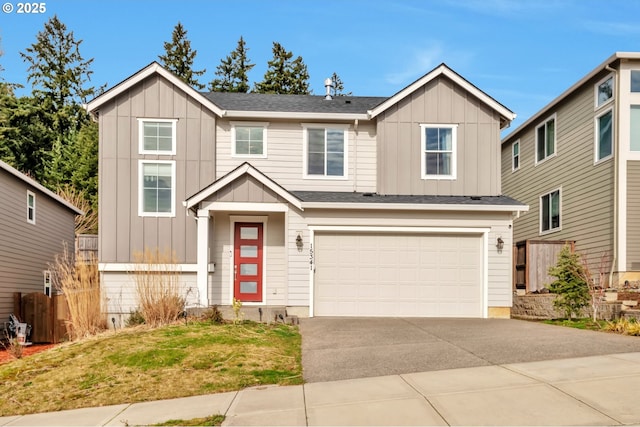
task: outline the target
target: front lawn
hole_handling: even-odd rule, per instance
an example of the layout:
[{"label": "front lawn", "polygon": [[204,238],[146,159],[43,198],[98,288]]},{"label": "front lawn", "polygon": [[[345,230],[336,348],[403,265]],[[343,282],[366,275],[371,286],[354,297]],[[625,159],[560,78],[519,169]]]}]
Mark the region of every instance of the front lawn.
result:
[{"label": "front lawn", "polygon": [[302,383],[301,342],[297,327],[251,323],[213,325],[201,321],[155,329],[141,327],[112,332],[78,342],[64,344],[38,354],[0,365],[0,416],[34,413],[164,399],[231,391],[262,384],[274,384],[289,385]]}]

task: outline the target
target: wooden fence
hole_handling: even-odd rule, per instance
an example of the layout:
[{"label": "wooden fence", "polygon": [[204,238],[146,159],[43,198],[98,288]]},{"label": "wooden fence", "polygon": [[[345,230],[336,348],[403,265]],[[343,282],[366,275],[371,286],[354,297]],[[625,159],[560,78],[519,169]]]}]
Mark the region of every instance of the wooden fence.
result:
[{"label": "wooden fence", "polygon": [[76,254],[76,259],[81,259],[86,261],[90,260],[97,261],[98,257],[98,235],[81,234],[76,236],[75,242]]},{"label": "wooden fence", "polygon": [[29,340],[34,343],[58,343],[68,338],[66,323],[70,317],[66,300],[64,295],[56,295],[49,297],[43,293],[38,292],[23,295],[20,293],[14,293],[14,312],[20,320],[32,326],[31,334]]},{"label": "wooden fence", "polygon": [[575,249],[575,241],[555,241],[527,240],[516,243],[514,247],[514,290],[524,290],[526,293],[538,291],[545,287],[555,279],[547,274],[550,267],[556,265],[558,254],[566,244],[570,245],[573,252]]}]

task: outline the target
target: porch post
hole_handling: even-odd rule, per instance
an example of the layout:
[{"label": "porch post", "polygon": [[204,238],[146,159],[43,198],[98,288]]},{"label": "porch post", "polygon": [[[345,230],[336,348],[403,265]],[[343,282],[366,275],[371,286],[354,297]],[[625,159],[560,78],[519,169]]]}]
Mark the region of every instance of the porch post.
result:
[{"label": "porch post", "polygon": [[209,210],[198,210],[197,223],[197,281],[196,281],[199,297],[199,304],[204,307],[209,307],[208,284],[209,245]]}]

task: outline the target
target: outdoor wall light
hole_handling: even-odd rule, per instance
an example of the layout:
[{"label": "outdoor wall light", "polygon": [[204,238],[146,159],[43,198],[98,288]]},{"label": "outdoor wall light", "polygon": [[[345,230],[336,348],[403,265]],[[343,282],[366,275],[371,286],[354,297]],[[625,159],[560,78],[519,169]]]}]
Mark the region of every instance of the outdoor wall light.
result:
[{"label": "outdoor wall light", "polygon": [[302,251],[303,247],[303,242],[301,234],[298,234],[296,238],[296,245],[299,251]]},{"label": "outdoor wall light", "polygon": [[499,252],[503,252],[502,251],[504,247],[504,240],[500,237],[498,237],[496,246]]}]

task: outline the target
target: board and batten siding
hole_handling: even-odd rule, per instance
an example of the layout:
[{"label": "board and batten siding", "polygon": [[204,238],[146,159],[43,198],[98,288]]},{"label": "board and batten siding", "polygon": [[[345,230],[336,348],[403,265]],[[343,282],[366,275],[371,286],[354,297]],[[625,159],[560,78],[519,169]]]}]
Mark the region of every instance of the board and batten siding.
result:
[{"label": "board and batten siding", "polygon": [[[578,90],[555,109],[541,116],[541,119],[514,135],[509,135],[502,144],[502,186],[504,194],[528,205],[531,209],[514,220],[514,242],[530,239],[543,240],[576,240],[576,251],[586,254],[592,267],[596,272],[602,253],[607,253],[610,261],[612,252],[614,200],[614,163],[613,158],[594,164],[595,129],[594,84],[603,76],[598,76]],[[540,196],[561,189],[561,231],[540,234]],[[535,128],[556,113],[556,155],[535,165]],[[520,140],[520,168],[512,172],[512,142]]]},{"label": "board and batten siding", "polygon": [[[500,175],[500,119],[498,113],[444,76],[439,76],[378,116],[377,132],[378,136],[378,192],[382,194],[494,196],[501,194]],[[456,180],[422,179],[421,158],[424,154],[421,145],[421,124],[457,124]]]},{"label": "board and batten siding", "polygon": [[[49,264],[54,262],[55,256],[63,253],[65,243],[72,256],[74,252],[74,227],[75,213],[32,186],[0,168],[0,319],[6,322],[13,311],[13,292],[20,292],[24,294],[34,292],[43,292],[44,271],[49,269]],[[27,189],[35,194],[36,202],[35,224],[27,223]]]},{"label": "board and batten siding", "polygon": [[[267,129],[267,158],[236,157],[232,156],[231,123],[225,119],[219,119],[217,130],[217,155],[216,162],[217,178],[220,178],[246,161],[289,191],[302,190],[317,191],[372,192],[376,191],[376,128],[371,122],[360,122],[355,130],[353,122],[334,123],[341,126],[348,125],[348,175],[346,179],[308,179],[303,177],[304,151],[303,145],[304,129],[301,122],[269,121]],[[326,121],[319,126],[332,124]]]},{"label": "board and batten siding", "polygon": [[640,184],[640,161],[627,161],[627,208],[626,212],[627,216],[627,253],[626,266],[628,271],[640,271]]},{"label": "board and batten siding", "polygon": [[[160,76],[152,76],[136,85],[126,92],[102,106],[99,113],[100,128],[100,162],[99,166],[100,186],[100,263],[125,263],[134,261],[136,252],[143,251],[145,247],[162,251],[169,249],[175,252],[178,263],[196,263],[196,221],[188,216],[181,202],[215,180],[215,147],[216,119],[213,113],[182,91]],[[138,168],[140,159],[151,160],[176,160],[175,217],[138,217]],[[150,118],[177,119],[175,156],[167,155],[139,155],[138,118]]]}]

